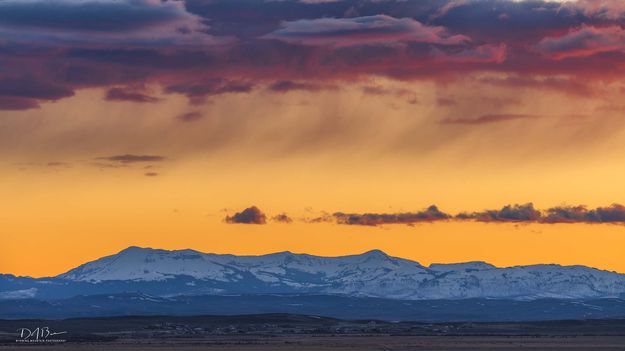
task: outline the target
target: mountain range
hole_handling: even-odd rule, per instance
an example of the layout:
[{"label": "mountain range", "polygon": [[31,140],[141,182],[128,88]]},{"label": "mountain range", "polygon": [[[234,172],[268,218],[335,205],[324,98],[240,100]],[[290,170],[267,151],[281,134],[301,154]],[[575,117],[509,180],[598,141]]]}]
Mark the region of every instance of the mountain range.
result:
[{"label": "mountain range", "polygon": [[137,292],[163,298],[179,296],[279,294],[324,295],[410,300],[504,299],[509,300],[625,298],[625,275],[582,266],[538,265],[499,268],[484,262],[422,265],[414,261],[390,256],[379,250],[375,250],[356,255],[328,257],[282,252],[258,256],[243,256],[204,253],[189,249],[172,251],[132,246],[114,254],[84,264],[58,276],[45,278],[18,277],[8,274],[0,275],[0,299],[8,300],[27,299],[61,299],[84,295],[111,294]]}]

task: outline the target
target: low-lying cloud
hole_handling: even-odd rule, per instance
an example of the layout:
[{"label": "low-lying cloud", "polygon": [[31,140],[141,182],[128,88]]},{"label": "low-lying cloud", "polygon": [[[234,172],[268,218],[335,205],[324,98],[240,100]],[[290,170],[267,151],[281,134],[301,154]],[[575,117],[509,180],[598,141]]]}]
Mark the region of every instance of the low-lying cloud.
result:
[{"label": "low-lying cloud", "polygon": [[625,224],[625,206],[618,204],[591,209],[583,205],[567,206],[567,205],[552,207],[544,210],[536,209],[532,202],[524,204],[512,204],[506,205],[499,209],[492,209],[470,212],[462,212],[454,215],[441,211],[437,206],[433,205],[422,211],[394,213],[350,213],[336,212],[332,214],[325,213],[321,216],[301,219],[307,223],[322,223],[327,222],[346,225],[376,226],[398,224],[412,225],[418,223],[424,223],[449,220],[454,221],[472,221],[488,223],[537,223],[546,224],[569,223],[617,223]]},{"label": "low-lying cloud", "polygon": [[606,207],[598,207],[594,209],[587,209],[587,207],[582,205],[574,206],[559,206],[546,210],[543,218],[543,222],[550,223],[574,223],[578,222],[589,223],[625,223],[625,206],[618,204],[613,204]]},{"label": "low-lying cloud", "polygon": [[252,206],[247,208],[240,212],[235,213],[234,215],[225,217],[225,222],[232,224],[266,224],[266,216],[257,206]]},{"label": "low-lying cloud", "polygon": [[412,224],[422,222],[430,222],[450,219],[450,215],[440,211],[435,205],[432,205],[424,210],[415,212],[393,213],[386,214],[374,213],[354,214],[356,213],[345,213],[337,212],[332,215],[338,224],[353,225],[358,225],[373,226],[389,224]]},{"label": "low-lying cloud", "polygon": [[273,221],[283,223],[292,223],[293,221],[293,220],[289,215],[285,213],[281,213],[273,217],[272,218]]},{"label": "low-lying cloud", "polygon": [[526,204],[521,204],[507,205],[497,210],[487,210],[479,212],[467,213],[462,213],[457,215],[456,218],[461,220],[472,219],[483,222],[526,222],[539,221],[542,217],[541,212],[535,209],[533,203],[528,203]]},{"label": "low-lying cloud", "polygon": [[625,206],[616,203],[606,207],[598,207],[591,210],[584,205],[576,205],[572,206],[566,205],[553,207],[542,211],[535,208],[531,202],[526,204],[519,204],[507,205],[497,210],[487,210],[478,212],[466,213],[461,213],[455,216],[456,220],[474,220],[482,222],[517,222],[542,223],[625,223]]}]

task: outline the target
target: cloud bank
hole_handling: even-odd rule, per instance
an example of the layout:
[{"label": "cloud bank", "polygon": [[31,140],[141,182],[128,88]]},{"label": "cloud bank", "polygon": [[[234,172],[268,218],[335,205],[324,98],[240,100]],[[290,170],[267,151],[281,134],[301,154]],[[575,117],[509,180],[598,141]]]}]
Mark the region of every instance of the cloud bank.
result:
[{"label": "cloud bank", "polygon": [[542,210],[536,209],[532,203],[525,204],[512,204],[506,205],[499,209],[486,210],[473,212],[464,212],[452,215],[439,210],[437,206],[433,205],[424,210],[415,212],[389,213],[346,213],[338,212],[333,214],[306,220],[307,223],[333,222],[337,224],[350,225],[377,226],[381,225],[425,223],[448,220],[461,221],[473,221],[489,223],[541,223],[546,224],[569,223],[604,223],[625,224],[625,206],[618,204],[590,209],[583,205],[567,206],[558,206]]},{"label": "cloud bank", "polygon": [[9,68],[0,72],[0,110],[24,110],[37,108],[45,103],[71,97],[80,89],[97,87],[107,89],[106,100],[138,103],[155,102],[158,98],[135,88],[143,86],[156,86],[162,95],[181,94],[196,104],[218,95],[243,94],[263,86],[268,92],[281,93],[293,90],[314,91],[375,76],[404,80],[431,80],[447,82],[485,71],[503,75],[500,82],[482,80],[482,84],[541,84],[551,89],[591,91],[595,81],[614,81],[624,73],[623,4],[609,1],[589,1],[567,2],[492,0],[477,1],[427,0],[417,2],[361,0],[306,2],[292,0],[257,2],[250,13],[249,2],[241,0],[186,1],[123,0],[107,2],[92,0],[63,0],[52,2],[40,0],[5,0],[0,3],[0,66]]}]

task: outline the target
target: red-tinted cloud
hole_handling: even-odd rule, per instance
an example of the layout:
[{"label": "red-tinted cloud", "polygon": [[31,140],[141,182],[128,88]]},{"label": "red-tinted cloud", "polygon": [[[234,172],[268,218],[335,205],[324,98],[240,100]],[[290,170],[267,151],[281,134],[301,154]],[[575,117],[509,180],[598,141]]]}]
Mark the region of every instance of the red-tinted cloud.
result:
[{"label": "red-tinted cloud", "polygon": [[249,2],[242,0],[191,0],[179,1],[121,0],[113,2],[60,0],[52,5],[46,0],[6,0],[0,2],[0,92],[0,109],[20,110],[38,107],[43,103],[73,96],[78,89],[103,88],[109,92],[104,97],[114,100],[152,102],[155,97],[140,90],[119,87],[161,87],[164,94],[183,94],[194,104],[221,94],[247,93],[259,86],[271,94],[296,90],[317,91],[377,76],[389,77],[405,81],[424,79],[448,82],[479,73],[477,82],[516,88],[559,90],[581,96],[592,96],[595,82],[618,81],[625,75],[625,59],[622,4],[611,1],[585,1],[563,4],[545,1],[484,0],[480,1],[439,0],[418,2],[344,0],[335,2],[307,3],[292,1],[259,1],[250,9]]},{"label": "red-tinted cloud", "polygon": [[625,30],[619,26],[600,27],[586,26],[580,28],[574,29],[561,36],[545,38],[538,43],[537,48],[540,52],[549,57],[559,60],[571,57],[585,57],[601,53],[616,52],[623,52],[625,49]]},{"label": "red-tinted cloud", "polygon": [[571,11],[583,14],[583,15],[594,18],[600,18],[614,20],[622,20],[625,16],[625,3],[621,0],[579,0],[575,1],[568,1],[562,5],[562,7]]},{"label": "red-tinted cloud", "polygon": [[466,36],[459,34],[450,34],[445,28],[438,26],[427,26],[411,18],[396,18],[385,15],[377,15],[352,18],[329,18],[305,19],[284,22],[281,28],[264,36],[264,38],[309,45],[327,45],[346,46],[366,44],[391,44],[399,42],[412,42],[448,45],[457,45],[471,40]]}]

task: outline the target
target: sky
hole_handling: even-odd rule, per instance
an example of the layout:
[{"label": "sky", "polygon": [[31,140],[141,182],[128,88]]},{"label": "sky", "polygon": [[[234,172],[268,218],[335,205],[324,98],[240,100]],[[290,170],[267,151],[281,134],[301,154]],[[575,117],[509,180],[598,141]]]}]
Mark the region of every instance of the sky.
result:
[{"label": "sky", "polygon": [[480,260],[500,266],[546,263],[586,265],[625,273],[625,206],[625,102],[625,5],[620,0],[538,1],[486,0],[56,0],[0,0],[0,263],[0,272],[39,277],[59,274],[78,265],[132,245],[170,249],[191,248],[208,253],[259,254],[286,251],[335,256],[376,249],[425,264]]}]

